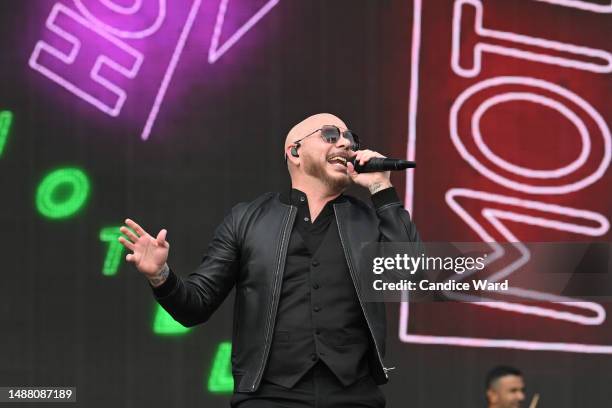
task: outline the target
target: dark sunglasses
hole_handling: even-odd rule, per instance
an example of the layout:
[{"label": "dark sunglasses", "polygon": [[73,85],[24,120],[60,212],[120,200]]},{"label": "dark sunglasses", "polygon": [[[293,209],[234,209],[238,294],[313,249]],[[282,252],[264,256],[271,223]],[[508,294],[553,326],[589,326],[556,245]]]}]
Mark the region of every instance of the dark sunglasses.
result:
[{"label": "dark sunglasses", "polygon": [[300,142],[306,138],[320,131],[321,133],[321,138],[328,143],[335,144],[340,138],[342,136],[347,139],[350,143],[350,149],[354,151],[359,150],[360,145],[358,136],[354,132],[347,130],[343,132],[337,127],[333,125],[325,125],[320,128],[305,136],[298,140],[293,142],[295,144],[299,146]]}]

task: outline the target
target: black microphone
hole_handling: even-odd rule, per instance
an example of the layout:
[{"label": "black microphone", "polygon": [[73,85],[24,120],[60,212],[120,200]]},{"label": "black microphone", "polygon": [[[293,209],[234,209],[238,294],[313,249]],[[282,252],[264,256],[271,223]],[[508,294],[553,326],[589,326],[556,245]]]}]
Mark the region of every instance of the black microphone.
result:
[{"label": "black microphone", "polygon": [[356,172],[361,173],[404,170],[408,168],[416,168],[416,162],[399,159],[373,157],[363,165],[359,165],[358,161],[355,160],[355,158],[348,159],[354,166]]}]

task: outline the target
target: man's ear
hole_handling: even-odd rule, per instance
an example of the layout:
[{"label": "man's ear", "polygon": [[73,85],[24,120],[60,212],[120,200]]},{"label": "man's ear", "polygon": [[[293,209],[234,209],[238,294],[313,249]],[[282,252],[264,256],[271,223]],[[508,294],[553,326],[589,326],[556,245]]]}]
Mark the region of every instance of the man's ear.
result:
[{"label": "man's ear", "polygon": [[496,392],[490,389],[489,388],[486,392],[487,400],[489,403],[490,404],[494,404],[498,402],[498,397]]},{"label": "man's ear", "polygon": [[294,158],[298,158],[299,154],[297,148],[299,148],[299,144],[298,146],[294,145],[289,145],[285,150],[285,158],[286,162],[292,161],[295,165],[296,160],[291,160]]}]

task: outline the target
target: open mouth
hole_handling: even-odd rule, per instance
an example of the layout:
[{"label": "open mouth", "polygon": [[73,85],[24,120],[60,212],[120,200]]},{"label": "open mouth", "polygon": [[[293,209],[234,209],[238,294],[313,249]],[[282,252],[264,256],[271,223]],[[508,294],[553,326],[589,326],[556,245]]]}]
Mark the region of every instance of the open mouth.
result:
[{"label": "open mouth", "polygon": [[347,160],[345,157],[336,155],[337,156],[333,156],[329,157],[327,161],[332,164],[341,165],[344,167],[348,166],[347,165]]}]

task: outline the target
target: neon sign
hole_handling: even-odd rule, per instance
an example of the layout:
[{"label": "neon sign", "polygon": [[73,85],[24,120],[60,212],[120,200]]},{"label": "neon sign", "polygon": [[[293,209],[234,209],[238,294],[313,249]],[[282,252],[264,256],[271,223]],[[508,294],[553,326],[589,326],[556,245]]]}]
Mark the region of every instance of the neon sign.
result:
[{"label": "neon sign", "polygon": [[77,168],[61,168],[51,172],[45,176],[37,188],[36,197],[36,205],[40,214],[51,219],[61,219],[74,216],[78,211],[82,209],[89,196],[90,188],[90,184],[88,176],[81,170]]},{"label": "neon sign", "polygon": [[13,115],[11,111],[0,111],[0,157],[2,156],[10,131],[13,119]]},{"label": "neon sign", "polygon": [[[606,50],[483,27],[486,0],[456,0],[453,4],[449,66],[464,90],[453,96],[454,100],[448,111],[438,113],[448,115],[448,133],[453,154],[458,155],[460,162],[455,164],[453,171],[459,166],[477,174],[462,185],[450,185],[443,195],[434,197],[444,202],[449,213],[473,234],[491,246],[490,260],[503,260],[503,265],[489,277],[489,281],[498,281],[517,271],[531,259],[528,249],[520,243],[522,236],[515,231],[520,224],[562,236],[602,237],[610,231],[609,217],[599,212],[556,202],[578,193],[588,187],[597,186],[606,175],[612,158],[612,139],[608,124],[600,111],[582,96],[562,85],[528,75],[502,75],[489,73],[510,70],[514,65],[497,66],[487,71],[483,59],[490,65],[501,59],[530,63],[529,67],[552,67],[590,75],[594,78],[612,73],[612,53]],[[579,145],[572,160],[552,168],[536,168],[505,159],[486,143],[487,139],[482,132],[482,121],[500,106],[513,103],[532,106],[550,111],[567,121],[578,135]],[[606,309],[598,303],[513,287],[508,301],[474,302],[472,306],[507,313],[586,327],[599,327],[607,322]],[[400,308],[399,338],[402,342],[475,347],[499,347],[520,349],[612,354],[612,344],[592,344],[559,340],[539,341],[523,338],[499,338],[458,335],[451,332],[445,335],[409,332],[410,305],[405,301]],[[418,90],[423,79],[419,76],[424,38],[424,2],[415,0],[414,5],[407,155],[410,160],[417,159],[417,115],[420,98],[428,100],[429,94]],[[611,14],[612,7],[577,1],[539,0],[554,7],[570,7],[597,14]],[[409,172],[406,179],[406,206],[411,212],[414,206],[415,173]],[[515,242],[516,254],[504,253],[495,242]],[[454,292],[446,292],[450,299],[470,302],[470,297]],[[492,190],[464,187],[471,182]],[[466,79],[476,79],[475,83],[465,86]],[[524,304],[516,299],[539,304]],[[559,310],[558,305],[563,305],[566,310]]]},{"label": "neon sign", "polygon": [[[53,5],[45,24],[47,30],[35,45],[29,60],[29,66],[40,74],[111,117],[127,116],[124,108],[128,100],[138,101],[130,110],[139,111],[148,103],[149,109],[144,113],[128,113],[137,116],[139,122],[145,121],[140,136],[144,142],[149,138],[184,50],[185,45],[192,31],[203,0],[185,0],[174,2],[172,8],[167,7],[166,0],[148,1],[136,0],[129,6],[120,5],[111,0],[74,0],[74,8],[59,2]],[[213,64],[234,45],[281,0],[270,0],[259,9],[221,45],[220,38],[227,15],[229,0],[221,0],[208,53],[208,62]],[[174,43],[171,49],[166,45]]]}]

